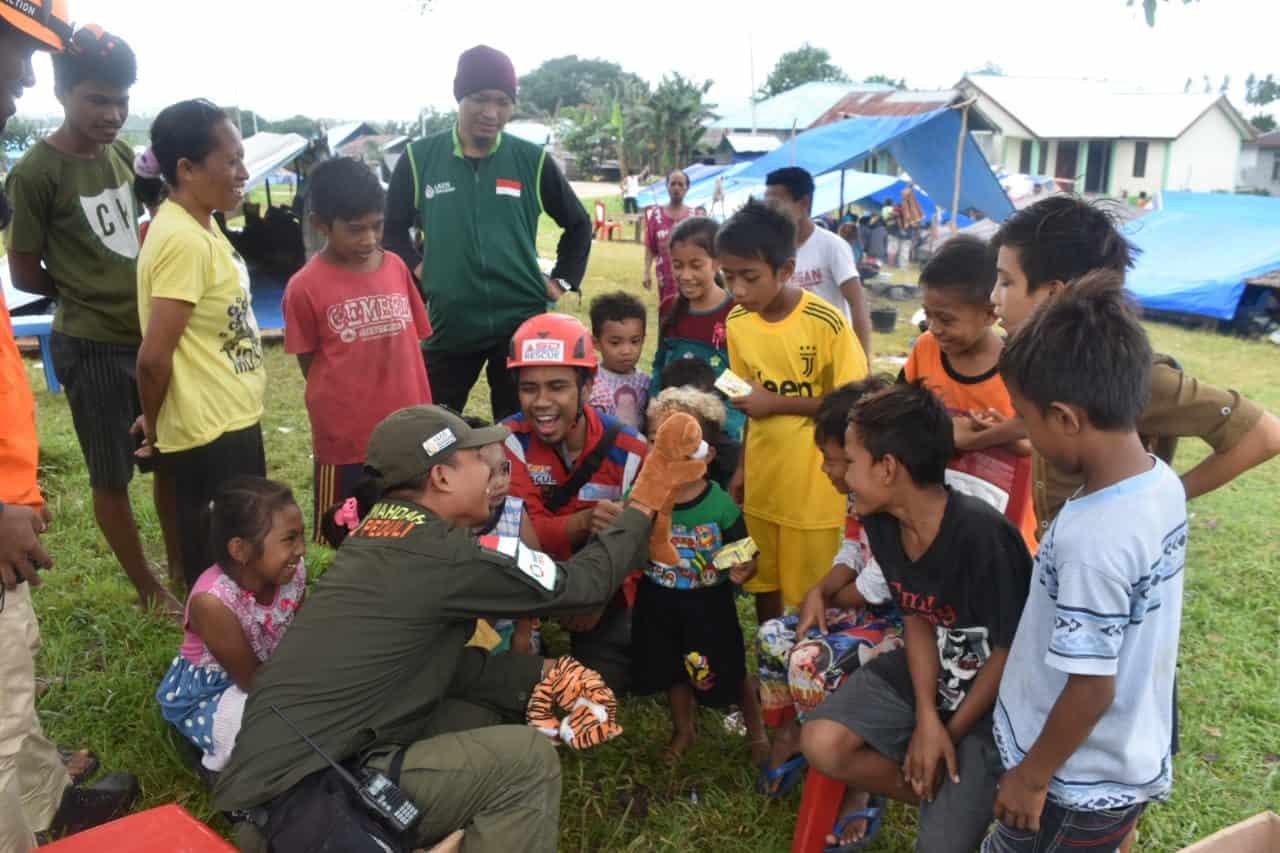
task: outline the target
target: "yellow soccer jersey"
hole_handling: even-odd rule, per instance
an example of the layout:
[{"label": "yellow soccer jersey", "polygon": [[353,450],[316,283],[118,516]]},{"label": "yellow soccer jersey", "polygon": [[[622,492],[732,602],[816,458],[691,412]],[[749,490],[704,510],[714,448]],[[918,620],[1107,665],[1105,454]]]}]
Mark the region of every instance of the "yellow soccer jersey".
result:
[{"label": "yellow soccer jersey", "polygon": [[[737,306],[728,315],[727,330],[730,367],[736,374],[784,396],[823,397],[842,385],[867,376],[867,358],[840,312],[818,297],[803,291],[801,301],[786,319],[772,323]],[[838,527],[844,524],[846,502],[821,471],[821,455],[813,439],[813,419],[794,415],[777,415],[749,421],[745,452],[745,513],[788,527],[805,530]]]}]

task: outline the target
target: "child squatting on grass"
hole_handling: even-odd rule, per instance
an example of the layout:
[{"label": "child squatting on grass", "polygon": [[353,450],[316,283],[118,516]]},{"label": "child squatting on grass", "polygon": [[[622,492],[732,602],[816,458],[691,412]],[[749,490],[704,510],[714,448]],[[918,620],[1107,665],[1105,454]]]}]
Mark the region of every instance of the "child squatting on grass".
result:
[{"label": "child squatting on grass", "polygon": [[860,821],[863,791],[921,805],[916,849],[922,853],[972,853],[989,826],[999,766],[991,731],[991,709],[1027,593],[1031,561],[1018,530],[986,501],[948,489],[943,478],[954,451],[951,418],[942,402],[922,385],[900,384],[861,399],[852,410],[846,435],[847,477],[874,556],[903,615],[905,648],[883,653],[861,667],[812,713],[802,729],[802,748],[809,765],[849,786],[849,794],[827,843],[842,851],[879,828],[878,815]]},{"label": "child squatting on grass", "polygon": [[259,669],[272,655],[302,603],[306,588],[304,523],[289,487],[263,478],[245,477],[228,481],[219,490],[207,509],[208,534],[218,561],[201,574],[190,591],[184,616],[185,640],[155,693],[163,717],[203,753],[202,764],[209,771],[220,772],[230,757],[241,723],[245,703]]}]

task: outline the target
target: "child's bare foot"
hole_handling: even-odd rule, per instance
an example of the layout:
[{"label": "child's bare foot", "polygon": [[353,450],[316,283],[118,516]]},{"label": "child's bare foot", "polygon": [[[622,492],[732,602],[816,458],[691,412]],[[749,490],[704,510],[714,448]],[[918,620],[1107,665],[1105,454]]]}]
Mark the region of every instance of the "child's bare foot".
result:
[{"label": "child's bare foot", "polygon": [[864,817],[850,818],[849,816],[869,808],[871,800],[868,793],[848,788],[841,806],[837,823],[834,827],[840,834],[828,834],[824,842],[830,847],[849,845],[863,839],[871,828],[872,818]]},{"label": "child's bare foot", "polygon": [[681,758],[693,745],[696,739],[695,733],[691,730],[675,730],[670,741],[661,756],[665,764],[672,765],[678,763]]}]

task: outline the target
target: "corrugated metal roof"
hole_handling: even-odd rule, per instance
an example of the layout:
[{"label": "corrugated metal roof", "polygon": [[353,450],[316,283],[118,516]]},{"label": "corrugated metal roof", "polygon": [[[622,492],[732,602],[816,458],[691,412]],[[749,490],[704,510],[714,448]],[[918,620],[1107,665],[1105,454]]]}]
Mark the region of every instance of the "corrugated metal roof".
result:
[{"label": "corrugated metal roof", "polygon": [[1248,131],[1237,113],[1224,96],[1217,94],[1176,93],[1144,91],[1137,85],[1095,80],[1011,77],[992,75],[967,75],[965,81],[982,92],[1039,138],[1102,139],[1116,138],[1167,139],[1177,138],[1204,113],[1219,103],[1241,130],[1242,138],[1248,138]]},{"label": "corrugated metal roof", "polygon": [[813,126],[819,126],[854,116],[900,116],[913,115],[932,111],[949,105],[957,99],[958,93],[954,90],[916,91],[890,90],[870,92],[851,92],[837,102],[814,121]]},{"label": "corrugated metal roof", "polygon": [[1259,147],[1266,148],[1271,148],[1280,147],[1280,131],[1274,131],[1260,136],[1254,141]]},{"label": "corrugated metal roof", "polygon": [[[838,101],[851,93],[893,92],[892,88],[881,84],[854,84],[846,82],[810,82],[759,102],[755,106],[755,128],[762,130],[789,130],[794,126],[800,129],[808,128]],[[747,104],[725,111],[722,117],[709,123],[709,127],[736,129],[752,128],[753,124],[751,106]]]}]

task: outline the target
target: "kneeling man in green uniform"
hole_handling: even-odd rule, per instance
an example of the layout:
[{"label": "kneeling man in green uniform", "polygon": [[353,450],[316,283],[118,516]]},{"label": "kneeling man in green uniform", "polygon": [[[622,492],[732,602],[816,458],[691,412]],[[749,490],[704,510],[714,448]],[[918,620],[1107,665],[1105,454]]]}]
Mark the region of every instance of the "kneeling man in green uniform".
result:
[{"label": "kneeling man in green uniform", "polygon": [[506,427],[472,428],[450,410],[420,405],[393,413],[374,430],[368,447],[368,468],[377,476],[383,497],[347,539],[303,606],[275,654],[258,676],[231,761],[216,783],[214,805],[226,811],[270,810],[272,802],[327,764],[272,711],[274,705],[335,760],[387,772],[397,765],[399,786],[425,814],[406,840],[423,847],[463,829],[462,850],[549,851],[556,849],[561,781],[558,759],[548,738],[523,723],[531,692],[556,661],[512,653],[497,655],[466,645],[478,619],[596,612],[612,597],[630,570],[644,563],[653,514],[676,484],[656,482],[665,473],[658,464],[640,475],[631,505],[587,547],[563,564],[504,537],[475,538],[471,530],[489,519],[490,445],[502,444],[508,434]]}]

